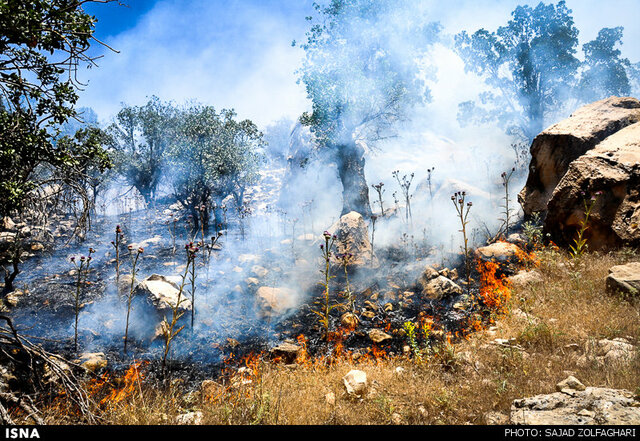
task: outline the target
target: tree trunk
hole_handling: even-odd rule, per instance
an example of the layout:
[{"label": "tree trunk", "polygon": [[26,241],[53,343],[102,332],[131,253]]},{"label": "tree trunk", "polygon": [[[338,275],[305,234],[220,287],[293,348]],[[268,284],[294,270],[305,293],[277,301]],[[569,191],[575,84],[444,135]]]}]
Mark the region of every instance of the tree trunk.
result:
[{"label": "tree trunk", "polygon": [[368,185],[365,178],[364,167],[365,163],[364,156],[364,149],[359,145],[354,142],[351,141],[337,146],[337,161],[338,171],[343,187],[343,207],[341,215],[344,215],[352,211],[358,212],[367,220],[372,214],[370,206]]}]

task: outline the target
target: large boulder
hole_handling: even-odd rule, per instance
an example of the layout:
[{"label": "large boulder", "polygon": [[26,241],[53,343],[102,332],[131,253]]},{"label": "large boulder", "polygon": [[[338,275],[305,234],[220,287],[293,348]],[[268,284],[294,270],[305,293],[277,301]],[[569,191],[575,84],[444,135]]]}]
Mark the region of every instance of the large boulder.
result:
[{"label": "large boulder", "polygon": [[180,294],[179,288],[176,283],[172,281],[167,277],[157,274],[153,274],[138,284],[133,293],[136,299],[144,299],[146,303],[153,306],[157,311],[162,313],[166,312],[174,307],[180,298],[179,310],[186,311],[191,309],[191,302],[184,291]]},{"label": "large boulder", "polygon": [[339,221],[332,225],[327,231],[332,235],[337,235],[336,248],[336,252],[333,253],[333,263],[338,265],[339,261],[336,256],[342,254],[351,254],[353,257],[350,262],[350,266],[355,267],[367,267],[376,268],[379,266],[379,262],[373,251],[369,237],[367,226],[361,214],[357,212],[353,211],[342,216]]},{"label": "large boulder", "polygon": [[637,296],[640,294],[640,262],[634,262],[624,265],[617,265],[609,269],[609,274],[606,279],[606,286],[608,292],[615,293],[620,293]]},{"label": "large boulder", "polygon": [[592,387],[587,387],[582,390],[584,386],[573,389],[569,386],[564,388],[559,392],[514,400],[511,409],[511,423],[522,425],[575,425],[579,424],[634,425],[640,424],[640,403],[631,391]]},{"label": "large boulder", "polygon": [[562,245],[571,244],[584,218],[585,199],[598,196],[589,220],[586,236],[590,249],[605,249],[625,245],[635,247],[640,246],[640,156],[640,123],[634,123],[617,132],[571,163],[568,170],[555,189],[547,206],[548,210],[544,225],[545,234],[549,234],[555,242]]},{"label": "large boulder", "polygon": [[547,205],[556,187],[567,171],[572,162],[593,148],[604,139],[626,127],[640,121],[640,101],[634,98],[626,97],[611,97],[606,99],[583,106],[568,118],[550,127],[539,134],[534,140],[531,147],[531,154],[532,158],[529,169],[529,174],[526,185],[519,195],[519,200],[526,215],[547,210]]}]

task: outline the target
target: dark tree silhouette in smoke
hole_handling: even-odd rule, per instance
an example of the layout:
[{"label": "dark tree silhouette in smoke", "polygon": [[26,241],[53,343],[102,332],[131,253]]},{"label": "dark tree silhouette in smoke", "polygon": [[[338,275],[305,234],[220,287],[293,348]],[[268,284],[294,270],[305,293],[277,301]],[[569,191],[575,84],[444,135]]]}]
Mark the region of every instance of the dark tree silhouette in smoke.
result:
[{"label": "dark tree silhouette in smoke", "polygon": [[368,186],[364,175],[365,149],[359,141],[375,141],[391,135],[394,123],[408,116],[408,112],[413,106],[430,101],[430,92],[424,80],[433,76],[433,70],[423,65],[421,57],[438,37],[441,25],[425,20],[422,5],[406,0],[333,0],[326,6],[314,4],[318,17],[308,17],[311,26],[305,43],[301,45],[306,54],[299,76],[312,103],[312,111],[301,116],[301,122],[310,127],[319,146],[333,150],[343,188],[343,214],[354,210],[368,217],[371,213]]},{"label": "dark tree silhouette in smoke", "polygon": [[478,103],[471,101],[460,104],[459,120],[463,125],[469,122],[489,122],[496,121],[510,134],[527,143],[543,130],[545,115],[564,101],[569,95],[568,85],[574,82],[580,62],[575,56],[578,45],[578,30],[574,25],[570,10],[562,0],[556,5],[540,3],[537,7],[519,6],[512,12],[512,19],[504,26],[492,33],[482,28],[471,35],[464,31],[456,36],[456,49],[465,62],[465,69],[481,76],[493,90],[480,94]]},{"label": "dark tree silhouette in smoke", "polygon": [[629,75],[633,75],[633,65],[623,57],[616,47],[622,40],[622,28],[603,28],[596,39],[583,45],[585,57],[584,63],[576,58],[579,31],[574,24],[572,13],[563,0],[554,5],[541,3],[534,8],[519,5],[512,13],[512,18],[507,24],[493,32],[481,29],[470,35],[465,31],[457,35],[455,39],[457,53],[464,59],[466,71],[478,74],[491,89],[480,94],[477,101],[468,101],[460,104],[458,117],[460,124],[496,122],[521,143],[528,145],[533,139],[558,112],[566,109],[567,104],[575,106],[613,95],[628,95],[631,90]]},{"label": "dark tree silhouette in smoke", "polygon": [[169,103],[164,103],[154,96],[143,106],[125,106],[119,111],[113,124],[109,126],[108,131],[112,140],[112,148],[116,153],[116,164],[118,169],[130,185],[136,188],[148,203],[153,201],[162,175],[162,167],[166,151],[175,126],[176,108]]},{"label": "dark tree silhouette in smoke", "polygon": [[608,95],[626,96],[631,94],[631,86],[628,73],[631,69],[631,62],[626,58],[621,57],[621,51],[616,47],[622,44],[623,30],[622,26],[614,28],[604,28],[600,30],[596,39],[583,45],[583,49],[585,56],[584,67],[579,86],[582,100],[589,102],[594,101]]}]

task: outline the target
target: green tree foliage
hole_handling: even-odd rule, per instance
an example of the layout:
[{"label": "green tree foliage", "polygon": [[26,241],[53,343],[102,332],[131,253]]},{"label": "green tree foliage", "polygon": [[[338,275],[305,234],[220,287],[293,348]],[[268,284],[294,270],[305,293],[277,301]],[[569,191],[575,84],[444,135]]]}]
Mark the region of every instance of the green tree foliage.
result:
[{"label": "green tree foliage", "polygon": [[[257,150],[264,145],[263,136],[254,123],[248,120],[237,121],[234,110],[223,110],[218,113],[212,106],[194,105],[179,112],[175,135],[168,150],[171,177],[175,195],[184,206],[188,207],[195,220],[199,222],[205,231],[209,226],[209,214],[214,206],[219,207],[226,196],[232,195],[238,207],[242,206],[246,188],[258,179],[257,170],[262,159]],[[220,219],[216,219],[216,223],[220,223]]]},{"label": "green tree foliage", "polygon": [[633,66],[621,53],[617,46],[622,43],[623,27],[601,29],[596,39],[582,46],[585,58],[582,63],[576,56],[578,45],[578,30],[574,24],[571,10],[567,8],[565,1],[559,1],[556,5],[540,3],[534,8],[527,6],[519,6],[511,13],[512,17],[505,26],[500,27],[494,32],[481,29],[470,35],[465,31],[455,37],[455,48],[465,63],[465,70],[479,75],[490,89],[481,93],[476,101],[468,101],[460,104],[458,118],[462,126],[472,123],[497,123],[519,143],[527,147],[536,135],[541,132],[549,120],[568,110],[567,106],[602,99],[611,95],[628,95],[632,90],[629,75],[633,75]]},{"label": "green tree foliage", "polygon": [[628,72],[631,68],[631,62],[626,58],[621,57],[621,51],[616,47],[622,44],[623,30],[622,26],[614,28],[604,28],[600,30],[596,39],[583,45],[585,60],[583,64],[584,70],[580,79],[579,90],[583,101],[593,101],[603,98],[608,95],[627,96],[631,93],[631,85],[629,79]]},{"label": "green tree foliage", "polygon": [[420,3],[404,0],[331,0],[326,7],[314,3],[317,17],[308,17],[310,24],[306,42],[300,45],[306,53],[298,78],[305,85],[307,94],[312,103],[312,111],[304,114],[300,122],[309,126],[321,146],[334,150],[343,187],[343,212],[355,210],[367,215],[371,213],[364,171],[364,152],[356,144],[356,139],[377,139],[386,135],[396,121],[407,117],[412,106],[431,100],[424,78],[431,78],[434,72],[420,64],[421,56],[437,38],[441,25],[426,21]]},{"label": "green tree foliage", "polygon": [[525,142],[529,142],[542,130],[546,116],[552,112],[568,98],[571,91],[568,86],[574,82],[580,62],[576,57],[578,42],[578,30],[575,26],[571,14],[564,1],[560,1],[557,5],[540,3],[534,8],[519,5],[512,13],[512,19],[494,32],[481,29],[470,35],[465,31],[455,36],[456,50],[465,62],[465,70],[479,75],[492,90],[481,93],[477,102],[470,101],[460,104],[459,120],[462,125],[472,122],[481,123],[496,122],[502,126],[506,132]]},{"label": "green tree foliage", "polygon": [[[62,0],[0,0],[0,215],[8,215],[28,205],[34,189],[57,178],[64,178],[67,183],[73,181],[68,178],[76,171],[77,161],[74,152],[66,149],[67,143],[57,144],[55,140],[60,125],[75,115],[74,106],[77,100],[77,90],[79,86],[76,76],[78,66],[95,64],[93,59],[87,53],[93,38],[95,18],[85,13],[81,7],[86,1]],[[80,191],[80,196],[85,196],[84,191],[75,185],[72,190]]]},{"label": "green tree foliage", "polygon": [[124,106],[117,115],[114,123],[109,126],[107,130],[112,140],[111,146],[116,153],[116,160],[117,168],[131,186],[136,188],[148,204],[154,200],[163,171],[163,161],[170,141],[174,133],[174,128],[177,116],[177,109],[173,104],[162,102],[159,98],[154,96],[143,106]]}]

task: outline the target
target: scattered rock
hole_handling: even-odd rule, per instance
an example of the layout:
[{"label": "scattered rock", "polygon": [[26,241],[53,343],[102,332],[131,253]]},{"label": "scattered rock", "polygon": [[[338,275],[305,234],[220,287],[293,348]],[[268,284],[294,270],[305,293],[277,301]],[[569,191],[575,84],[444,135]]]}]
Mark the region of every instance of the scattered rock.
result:
[{"label": "scattered rock", "polygon": [[263,267],[258,265],[254,265],[251,269],[253,275],[254,275],[259,278],[263,278],[268,274],[268,270],[267,269]]},{"label": "scattered rock", "polygon": [[[134,297],[145,297],[157,310],[162,311],[173,308],[177,304],[180,292],[178,286],[167,277],[157,274],[153,274],[145,279],[134,289]],[[181,311],[186,311],[191,309],[191,302],[183,292],[180,296],[180,303],[178,306]]]},{"label": "scattered rock", "polygon": [[640,291],[640,262],[633,262],[625,265],[621,265],[615,266],[609,269],[609,274],[606,279],[606,287],[608,292],[613,293],[620,293],[637,296]]},{"label": "scattered rock", "polygon": [[491,261],[504,264],[516,262],[518,253],[522,250],[516,245],[508,242],[499,241],[484,247],[476,249],[475,253],[478,258],[484,261]]},{"label": "scattered rock", "polygon": [[422,293],[423,295],[432,300],[439,300],[456,295],[462,294],[462,289],[453,281],[443,276],[438,275],[435,279],[430,280],[425,286]]},{"label": "scattered rock", "polygon": [[569,377],[562,381],[556,384],[556,389],[558,392],[575,391],[584,391],[586,388],[586,386],[573,376],[569,376]]},{"label": "scattered rock", "polygon": [[341,325],[346,328],[349,329],[355,329],[358,325],[359,321],[356,315],[352,313],[346,312],[348,313],[344,313],[341,317]]},{"label": "scattered rock", "polygon": [[392,339],[392,336],[389,335],[379,329],[376,328],[369,330],[368,335],[371,341],[376,344],[379,344]]},{"label": "scattered rock", "polygon": [[13,221],[9,216],[5,216],[2,220],[2,230],[5,231],[15,231],[16,229],[16,225]]},{"label": "scattered rock", "polygon": [[367,226],[361,214],[354,211],[342,216],[339,221],[330,227],[327,231],[331,234],[337,236],[336,246],[337,250],[333,255],[333,259],[336,260],[335,256],[341,254],[352,254],[351,267],[366,267],[377,268],[379,264],[378,260],[373,251],[369,238]]},{"label": "scattered rock", "polygon": [[354,396],[363,397],[367,390],[368,385],[367,380],[367,376],[364,371],[356,370],[351,370],[343,377],[343,381],[348,394]]},{"label": "scattered rock", "polygon": [[505,413],[491,411],[484,414],[484,421],[486,425],[509,425],[509,416],[504,414]]},{"label": "scattered rock", "polygon": [[632,361],[636,354],[636,348],[625,339],[621,338],[616,338],[612,340],[606,339],[599,340],[597,343],[597,358],[602,364],[621,363],[628,363]]},{"label": "scattered rock", "polygon": [[587,387],[583,390],[572,390],[570,394],[561,392],[515,400],[512,404],[510,419],[513,424],[532,425],[573,425],[582,424],[615,425],[635,425],[640,424],[640,404],[631,391],[602,388]]},{"label": "scattered rock", "polygon": [[297,307],[298,304],[296,292],[291,289],[283,287],[277,287],[275,288],[262,286],[255,293],[257,305],[263,317],[269,317],[281,315]]},{"label": "scattered rock", "polygon": [[76,361],[89,372],[95,372],[106,368],[108,364],[105,354],[101,352],[95,353],[84,353],[80,355],[79,360]]},{"label": "scattered rock", "polygon": [[271,349],[271,356],[279,358],[286,364],[294,363],[298,355],[303,348],[299,345],[288,342],[284,342],[275,347]]},{"label": "scattered rock", "polygon": [[336,398],[335,393],[331,392],[330,392],[325,395],[325,400],[327,404],[331,406],[335,406],[336,402]]},{"label": "scattered rock", "polygon": [[538,271],[534,270],[528,271],[521,271],[516,274],[507,278],[513,287],[524,287],[528,285],[536,283],[541,281],[541,275]]},{"label": "scattered rock", "polygon": [[201,425],[203,420],[203,414],[200,410],[195,412],[191,412],[177,416],[176,419],[176,424],[181,425]]}]

